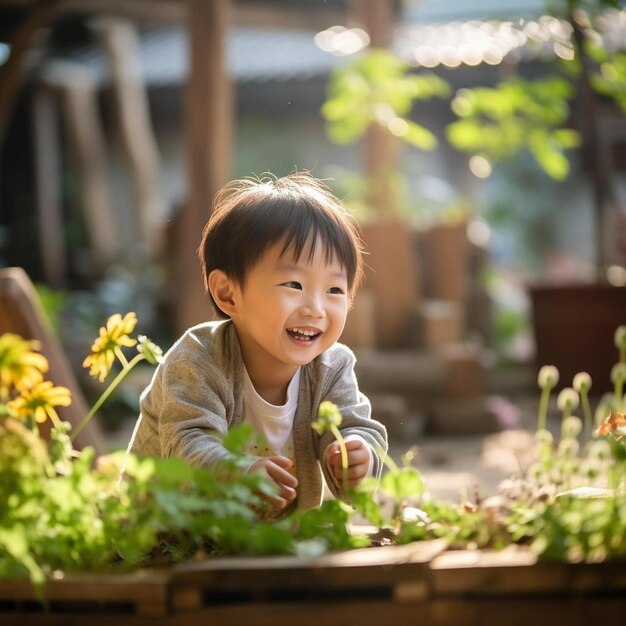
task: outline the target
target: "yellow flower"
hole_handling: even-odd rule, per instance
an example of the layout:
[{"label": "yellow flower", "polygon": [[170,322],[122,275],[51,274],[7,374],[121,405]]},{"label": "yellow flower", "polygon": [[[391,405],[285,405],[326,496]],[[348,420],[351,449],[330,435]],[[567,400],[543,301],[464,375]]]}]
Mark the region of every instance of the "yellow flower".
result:
[{"label": "yellow flower", "polygon": [[8,398],[10,386],[31,387],[43,379],[43,373],[48,371],[48,360],[36,351],[40,349],[40,343],[35,340],[26,340],[18,335],[11,333],[5,333],[0,336],[0,397]]},{"label": "yellow flower", "polygon": [[128,336],[134,329],[137,323],[135,312],[130,312],[123,317],[117,313],[109,317],[106,323],[106,327],[100,327],[99,336],[92,345],[92,354],[86,357],[83,363],[83,367],[90,367],[89,374],[103,382],[109,373],[117,355],[124,364],[125,359],[120,349],[124,347],[133,347],[137,342]]},{"label": "yellow flower", "polygon": [[311,423],[312,428],[320,435],[322,435],[326,432],[332,432],[332,426],[339,427],[342,421],[342,416],[336,404],[329,401],[323,401],[319,406],[317,420]]},{"label": "yellow flower", "polygon": [[36,384],[30,389],[23,388],[19,397],[7,403],[7,407],[11,415],[17,418],[26,418],[33,415],[37,423],[44,423],[49,416],[55,425],[60,421],[54,406],[69,406],[71,403],[71,393],[69,389],[60,386],[55,387],[51,381],[43,381]]}]

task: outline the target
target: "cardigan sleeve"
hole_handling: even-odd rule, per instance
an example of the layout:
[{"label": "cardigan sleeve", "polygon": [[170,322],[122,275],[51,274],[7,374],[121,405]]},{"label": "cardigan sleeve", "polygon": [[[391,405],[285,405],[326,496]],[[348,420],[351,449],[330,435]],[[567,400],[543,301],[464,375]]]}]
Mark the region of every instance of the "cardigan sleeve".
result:
[{"label": "cardigan sleeve", "polygon": [[203,466],[214,466],[217,462],[231,456],[222,443],[229,428],[223,390],[226,381],[218,380],[219,376],[212,376],[195,361],[180,359],[163,363],[158,383],[152,387],[150,399],[143,397],[141,407],[143,417],[149,414],[156,423],[161,456],[167,457],[176,456],[181,457],[194,465]]}]

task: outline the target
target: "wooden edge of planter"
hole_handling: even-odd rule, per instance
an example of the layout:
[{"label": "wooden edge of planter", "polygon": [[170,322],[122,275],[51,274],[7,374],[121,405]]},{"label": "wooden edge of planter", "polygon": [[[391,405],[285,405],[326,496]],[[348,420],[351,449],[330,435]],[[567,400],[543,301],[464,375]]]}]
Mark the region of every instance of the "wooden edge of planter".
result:
[{"label": "wooden edge of planter", "polygon": [[278,590],[297,595],[302,593],[360,595],[372,592],[384,594],[398,601],[409,601],[417,598],[422,599],[430,594],[429,562],[448,546],[443,540],[410,543],[406,545],[363,548],[313,557],[287,556],[265,557],[219,557],[177,565],[171,568],[170,580],[172,593],[171,604],[175,611],[198,610],[229,593],[241,593],[242,589],[246,589],[252,599],[269,598]]},{"label": "wooden edge of planter", "polygon": [[154,570],[146,569],[127,573],[106,572],[102,573],[75,573],[60,575],[46,582],[40,592],[27,579],[17,579],[0,581],[0,603],[14,603],[33,602],[48,605],[61,604],[69,606],[73,604],[128,605],[134,614],[146,616],[160,616],[168,613],[168,590],[167,586],[168,576],[167,570]]},{"label": "wooden edge of planter", "polygon": [[596,563],[570,563],[563,561],[541,561],[528,547],[510,546],[500,551],[480,550],[462,550],[445,552],[435,557],[430,564],[434,595],[500,595],[507,594],[518,595],[539,593],[544,594],[570,593],[574,591],[599,594],[626,590],[626,571],[624,559]]}]

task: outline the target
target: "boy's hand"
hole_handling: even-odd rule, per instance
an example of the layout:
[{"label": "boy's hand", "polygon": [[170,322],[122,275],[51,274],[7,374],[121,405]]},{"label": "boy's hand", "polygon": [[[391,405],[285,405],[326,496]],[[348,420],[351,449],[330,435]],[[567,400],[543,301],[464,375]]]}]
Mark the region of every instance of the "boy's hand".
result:
[{"label": "boy's hand", "polygon": [[273,496],[265,494],[260,494],[263,499],[273,506],[280,509],[284,508],[291,501],[296,497],[296,488],[298,484],[296,477],[289,473],[288,469],[292,467],[293,463],[289,458],[282,456],[273,456],[271,457],[262,458],[253,463],[250,467],[248,471],[260,471],[270,478],[276,484],[279,494]]},{"label": "boy's hand", "polygon": [[[357,485],[367,476],[370,460],[370,451],[367,444],[361,439],[350,439],[345,442],[347,451],[348,463],[348,487],[351,489]],[[343,487],[343,475],[341,453],[338,442],[334,441],[325,450],[324,457],[330,468],[336,483],[338,487]]]}]

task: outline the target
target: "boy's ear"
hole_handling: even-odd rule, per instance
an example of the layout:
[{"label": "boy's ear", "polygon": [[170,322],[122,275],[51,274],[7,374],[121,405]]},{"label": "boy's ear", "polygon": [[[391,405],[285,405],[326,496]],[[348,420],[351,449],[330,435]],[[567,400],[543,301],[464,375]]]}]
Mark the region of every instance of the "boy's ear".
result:
[{"label": "boy's ear", "polygon": [[235,308],[234,287],[232,280],[223,270],[216,269],[211,271],[208,278],[208,288],[211,295],[216,304],[224,314],[230,317]]}]

